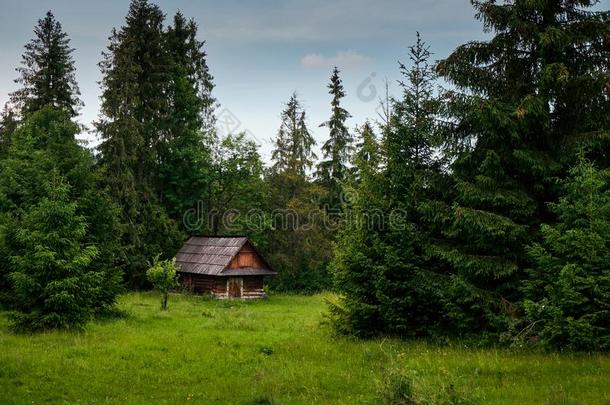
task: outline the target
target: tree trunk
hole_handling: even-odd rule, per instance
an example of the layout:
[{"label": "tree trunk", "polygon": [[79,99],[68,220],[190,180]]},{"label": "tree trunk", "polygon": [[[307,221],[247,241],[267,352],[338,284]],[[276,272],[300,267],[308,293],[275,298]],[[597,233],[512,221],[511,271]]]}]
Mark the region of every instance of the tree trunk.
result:
[{"label": "tree trunk", "polygon": [[167,304],[168,300],[168,293],[166,292],[164,293],[163,294],[161,309],[164,311],[167,310],[168,306]]}]

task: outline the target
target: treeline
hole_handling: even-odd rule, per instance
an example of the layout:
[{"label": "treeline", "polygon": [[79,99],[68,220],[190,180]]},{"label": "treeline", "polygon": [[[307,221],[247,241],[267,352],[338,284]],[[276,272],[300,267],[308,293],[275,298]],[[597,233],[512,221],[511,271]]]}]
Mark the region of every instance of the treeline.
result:
[{"label": "treeline", "polygon": [[[359,198],[348,209],[353,219],[340,232],[332,264],[343,299],[331,306],[339,331],[364,337],[384,333],[412,337],[475,337],[479,342],[505,340],[521,345],[540,343],[549,347],[583,350],[607,350],[610,346],[610,170],[607,152],[610,145],[610,12],[590,10],[596,1],[515,1],[509,2],[473,1],[477,17],[494,36],[488,41],[473,41],[459,47],[445,59],[432,65],[428,48],[420,40],[409,50],[410,64],[400,65],[402,94],[391,101],[389,118],[379,126],[380,136],[377,141],[368,125],[362,128],[362,142],[354,163],[359,176],[346,184]],[[399,212],[401,221],[371,221],[379,211],[387,217]],[[436,92],[433,86],[438,78],[449,84],[447,89]]]},{"label": "treeline", "polygon": [[100,116],[93,127],[101,142],[94,152],[77,141],[76,136],[84,130],[75,122],[81,104],[68,37],[50,11],[39,23],[18,68],[20,89],[13,93],[0,121],[0,246],[0,287],[2,302],[14,310],[15,327],[31,330],[82,325],[90,316],[112,310],[116,296],[123,288],[148,288],[145,275],[153,257],[170,258],[189,234],[245,234],[252,238],[279,275],[269,282],[275,290],[311,292],[334,287],[341,295],[330,307],[336,330],[362,337],[386,334],[408,337],[473,337],[484,342],[505,341],[581,350],[606,350],[610,345],[610,174],[607,150],[610,145],[610,12],[593,10],[596,1],[477,1],[472,4],[492,39],[464,44],[445,59],[434,63],[429,47],[419,37],[398,69],[400,94],[383,102],[383,116],[350,130],[347,125],[350,114],[341,103],[346,94],[337,67],[333,70],[328,87],[330,101],[329,118],[322,124],[329,133],[318,158],[305,109],[295,92],[285,105],[269,165],[263,164],[256,145],[243,134],[217,135],[214,84],[196,22],[177,13],[170,22],[157,6],[144,0],[132,0],[124,24],[112,32],[100,65],[103,76]]}]

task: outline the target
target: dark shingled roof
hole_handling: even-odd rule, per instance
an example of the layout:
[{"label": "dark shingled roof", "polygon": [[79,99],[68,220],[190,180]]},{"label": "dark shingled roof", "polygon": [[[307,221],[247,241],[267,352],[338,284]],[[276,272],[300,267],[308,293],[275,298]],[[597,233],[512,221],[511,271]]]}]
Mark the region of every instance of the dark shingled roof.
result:
[{"label": "dark shingled roof", "polygon": [[268,268],[256,269],[251,268],[231,269],[230,274],[222,273],[229,264],[232,259],[249,240],[245,237],[190,237],[176,255],[176,262],[181,272],[220,276],[237,275],[270,275],[277,274]]}]

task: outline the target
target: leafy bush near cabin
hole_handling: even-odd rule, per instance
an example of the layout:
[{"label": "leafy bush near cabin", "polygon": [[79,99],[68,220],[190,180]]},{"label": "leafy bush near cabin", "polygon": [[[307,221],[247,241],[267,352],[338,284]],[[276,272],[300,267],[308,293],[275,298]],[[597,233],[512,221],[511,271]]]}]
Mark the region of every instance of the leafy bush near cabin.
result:
[{"label": "leafy bush near cabin", "polygon": [[146,273],[148,280],[156,290],[160,291],[162,295],[161,308],[164,311],[168,309],[168,297],[169,291],[178,286],[175,259],[167,260],[159,260],[159,256],[157,256],[154,261],[152,267],[149,268]]}]

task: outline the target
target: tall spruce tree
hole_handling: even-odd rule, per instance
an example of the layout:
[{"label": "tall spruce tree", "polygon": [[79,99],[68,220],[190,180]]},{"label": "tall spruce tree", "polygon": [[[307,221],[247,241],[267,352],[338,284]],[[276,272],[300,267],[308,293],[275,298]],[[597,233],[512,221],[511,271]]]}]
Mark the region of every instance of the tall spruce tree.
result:
[{"label": "tall spruce tree", "polygon": [[456,183],[454,201],[440,221],[444,229],[435,250],[436,256],[446,264],[453,280],[448,303],[448,314],[463,331],[496,330],[504,326],[506,315],[515,316],[514,303],[519,299],[518,286],[527,263],[525,247],[536,235],[540,222],[552,219],[545,203],[553,199],[554,189],[551,178],[562,170],[559,164],[562,146],[577,140],[580,135],[607,126],[607,119],[597,124],[594,118],[609,107],[602,83],[608,82],[607,38],[608,12],[595,12],[585,9],[598,2],[569,0],[500,2],[487,0],[473,2],[478,17],[494,35],[490,41],[475,41],[461,46],[438,65],[438,73],[456,89],[446,93],[448,121],[455,123],[446,141],[457,152],[452,169]]},{"label": "tall spruce tree", "polygon": [[282,122],[276,138],[272,158],[273,164],[268,173],[267,180],[270,186],[268,210],[273,214],[268,256],[273,266],[278,270],[279,274],[272,282],[275,288],[283,290],[302,291],[316,291],[329,286],[329,276],[326,267],[329,257],[329,251],[322,248],[330,243],[324,228],[323,219],[313,214],[319,211],[319,198],[322,193],[321,189],[310,181],[309,172],[316,157],[312,149],[315,142],[306,125],[306,114],[294,92],[281,115]]},{"label": "tall spruce tree", "polygon": [[174,62],[174,68],[176,65],[184,67],[186,75],[194,87],[199,101],[199,117],[201,121],[201,126],[204,133],[210,136],[215,132],[215,126],[216,120],[214,112],[217,106],[217,99],[213,96],[214,82],[214,78],[211,74],[207,61],[207,52],[204,50],[205,42],[198,39],[198,26],[194,19],[187,20],[179,11],[174,17],[173,26],[168,27],[167,33],[168,41],[168,48]]},{"label": "tall spruce tree", "polygon": [[348,171],[347,165],[350,155],[352,137],[346,125],[346,120],[352,116],[341,105],[341,101],[345,96],[345,92],[341,79],[339,75],[340,71],[335,66],[328,86],[329,92],[332,96],[331,105],[331,115],[330,119],[319,126],[329,128],[329,139],[322,145],[323,160],[318,164],[316,176],[320,182],[328,191],[328,197],[326,203],[332,209],[337,209],[340,205],[341,183],[344,181]]},{"label": "tall spruce tree", "polygon": [[167,154],[167,134],[171,109],[170,91],[173,63],[167,50],[163,26],[164,16],[160,9],[144,0],[132,0],[124,27],[112,32],[108,49],[100,66],[103,73],[101,115],[96,127],[102,139],[100,146],[100,163],[105,173],[106,183],[114,200],[122,209],[121,221],[122,225],[121,252],[127,278],[132,285],[140,286],[146,283],[145,271],[149,260],[157,255],[171,256],[181,239],[174,221],[169,219],[159,201],[159,192],[163,186],[159,163]]},{"label": "tall spruce tree", "polygon": [[[81,105],[68,38],[50,11],[35,29],[36,36],[26,47],[18,81],[23,87],[12,95],[13,108],[5,107],[0,130],[1,151],[2,157],[0,191],[0,250],[7,259],[0,268],[1,288],[9,292],[3,296],[25,314],[42,310],[39,314],[43,318],[45,310],[24,306],[28,302],[39,302],[46,297],[36,297],[49,279],[44,280],[46,268],[36,268],[39,264],[28,260],[36,258],[36,249],[40,248],[50,255],[60,254],[61,247],[53,241],[54,235],[28,235],[28,231],[34,232],[50,232],[56,224],[31,222],[32,217],[40,220],[39,215],[64,215],[54,210],[59,205],[68,205],[75,210],[65,218],[66,222],[75,221],[86,228],[86,234],[69,233],[62,236],[62,242],[82,247],[91,246],[99,255],[74,266],[75,273],[69,276],[73,279],[80,277],[80,272],[94,274],[95,284],[91,286],[94,290],[83,291],[91,305],[81,308],[87,314],[107,308],[113,304],[120,289],[121,273],[115,266],[116,211],[104,189],[99,187],[100,181],[91,152],[83,148],[75,138],[80,129],[72,120]],[[37,271],[41,271],[40,285],[19,291],[19,285],[8,285],[6,275],[19,273],[22,280]],[[57,182],[57,187],[65,188],[66,193],[53,194],[48,178],[52,173]],[[57,274],[56,293],[61,294],[73,294],[64,290],[59,281],[66,274]],[[53,316],[68,317],[57,322],[56,327],[72,315],[57,313]],[[18,257],[24,259],[28,266],[20,266]],[[37,315],[29,321],[34,329]],[[21,119],[19,127],[16,118],[20,113]],[[62,306],[68,313],[72,310],[66,306]],[[30,297],[20,303],[19,298]]]},{"label": "tall spruce tree", "polygon": [[200,112],[202,123],[202,128],[204,132],[212,141],[216,140],[212,136],[215,132],[216,119],[215,112],[218,104],[216,99],[213,95],[214,83],[214,78],[210,72],[207,62],[207,52],[203,49],[206,41],[201,41],[197,38],[198,32],[198,27],[195,21],[191,19],[187,22],[188,42],[189,46],[187,50],[188,59],[190,64],[189,73],[191,80],[195,83],[196,91],[201,103],[201,108]]},{"label": "tall spruce tree", "polygon": [[437,333],[446,326],[444,321],[443,292],[447,281],[438,262],[429,258],[427,251],[431,243],[431,237],[425,216],[443,195],[443,177],[438,163],[433,154],[437,136],[436,114],[438,110],[438,103],[432,91],[434,75],[428,62],[431,54],[418,34],[416,44],[409,49],[410,66],[400,63],[400,70],[404,80],[398,82],[403,91],[402,98],[392,100],[391,115],[383,128],[383,141],[384,161],[382,166],[375,153],[369,127],[365,126],[362,132],[362,146],[357,153],[356,166],[360,177],[351,186],[358,198],[346,213],[346,227],[340,234],[333,266],[337,286],[343,293],[343,300],[332,308],[339,330],[361,336],[388,333],[406,336],[424,336]]},{"label": "tall spruce tree", "polygon": [[214,102],[210,93],[213,86],[207,67],[206,55],[202,48],[203,43],[197,39],[197,26],[194,21],[187,21],[181,13],[177,13],[174,18],[173,25],[167,28],[166,45],[172,64],[171,78],[168,95],[170,111],[168,117],[168,139],[160,160],[160,183],[159,196],[171,217],[182,224],[185,212],[196,205],[197,201],[207,194],[212,170],[210,162],[212,145],[216,141],[213,126],[208,115],[214,113],[209,111]]},{"label": "tall spruce tree", "polygon": [[306,124],[306,113],[294,92],[281,115],[281,125],[274,143],[274,149],[272,153],[273,166],[273,170],[278,173],[288,172],[293,175],[302,177],[306,176],[312,166],[316,156],[312,149],[315,144],[315,141],[309,131]]},{"label": "tall spruce tree", "polygon": [[35,37],[25,46],[25,51],[22,58],[22,66],[16,69],[20,76],[14,81],[23,86],[11,95],[12,101],[18,107],[21,115],[36,111],[47,105],[67,110],[71,116],[76,116],[82,104],[78,86],[76,82],[74,62],[72,56],[74,49],[70,47],[70,40],[52,13],[48,11],[43,19],[39,20],[34,32]]},{"label": "tall spruce tree", "polygon": [[416,216],[415,212],[419,194],[430,185],[433,177],[439,170],[438,157],[435,157],[435,148],[438,144],[438,132],[437,115],[439,111],[439,100],[435,97],[433,86],[435,76],[430,61],[432,54],[418,32],[415,44],[409,48],[410,65],[399,62],[399,67],[402,78],[398,83],[402,93],[400,98],[391,100],[391,113],[387,124],[383,129],[383,140],[387,163],[386,171],[389,183],[389,195],[395,199],[395,203],[403,203]]}]

